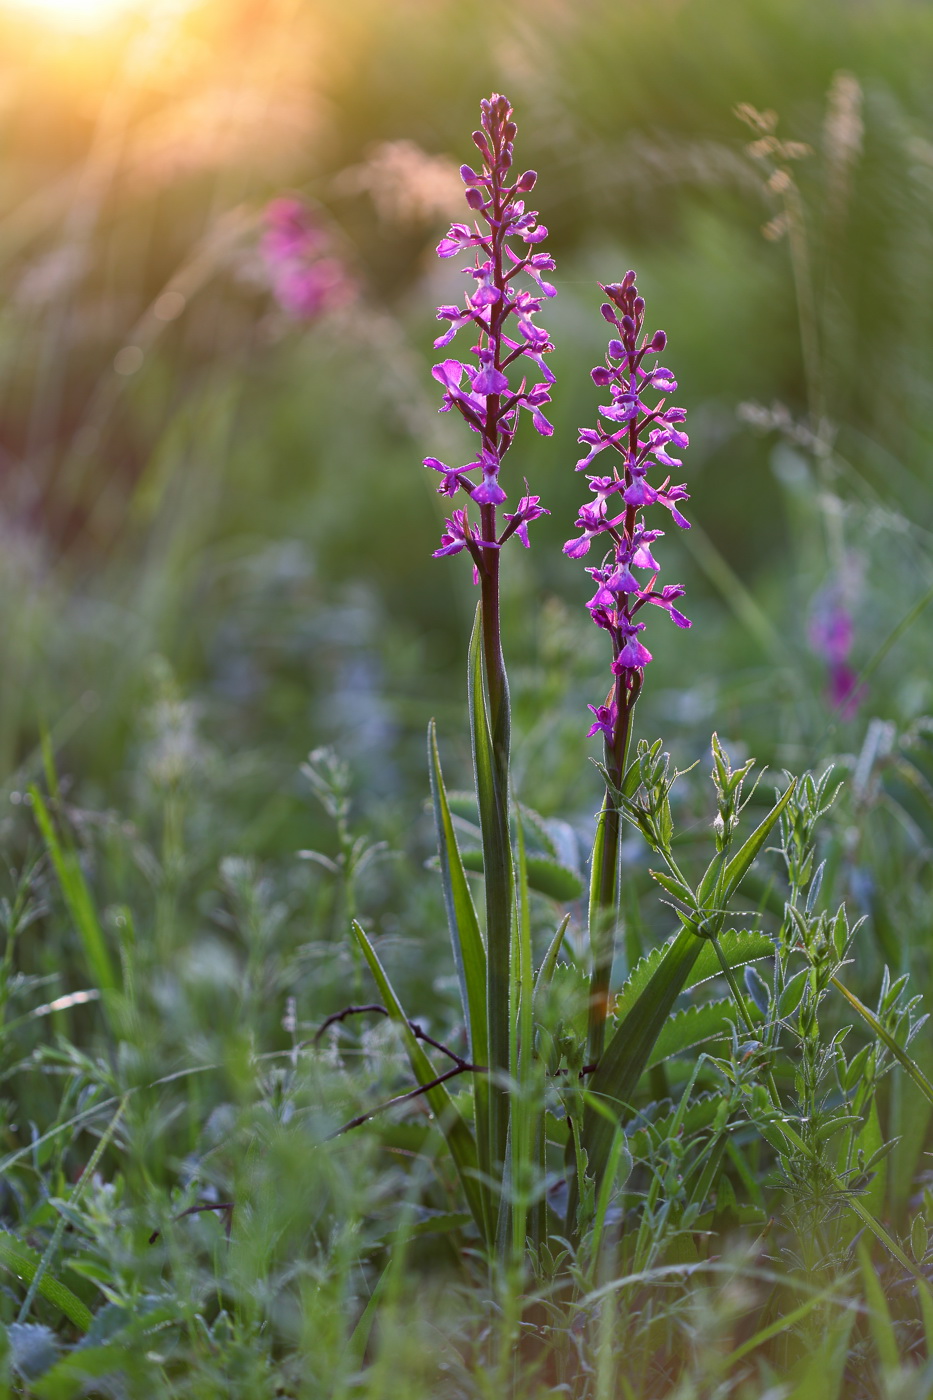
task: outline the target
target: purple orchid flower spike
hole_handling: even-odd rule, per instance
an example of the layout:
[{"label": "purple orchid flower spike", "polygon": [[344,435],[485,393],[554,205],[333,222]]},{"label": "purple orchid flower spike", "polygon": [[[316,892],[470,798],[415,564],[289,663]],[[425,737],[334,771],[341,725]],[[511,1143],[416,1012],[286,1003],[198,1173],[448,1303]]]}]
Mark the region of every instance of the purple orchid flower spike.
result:
[{"label": "purple orchid flower spike", "polygon": [[576,523],[580,533],[564,545],[564,554],[581,559],[601,537],[610,550],[599,567],[589,569],[598,590],[587,605],[595,623],[612,636],[614,685],[605,705],[592,709],[597,718],[589,734],[602,733],[618,767],[627,749],[631,712],[652,654],[637,636],[646,625],[635,617],[648,603],[663,609],[678,627],[690,628],[690,621],[673,603],[685,592],[680,585],[655,586],[659,569],[651,548],[664,531],[643,527],[642,511],[656,505],[666,508],[679,528],[690,528],[677,504],[689,498],[684,485],[672,484],[669,474],[657,483],[648,480],[652,471],[681,468],[681,459],[670,454],[683,451],[690,442],[682,427],[686,411],[665,405],[666,396],[678,388],[672,373],[653,360],[667,347],[664,331],[643,336],[644,302],[638,293],[633,272],[628,272],[621,283],[601,286],[609,299],[600,309],[613,330],[604,364],[590,371],[595,385],[608,390],[611,402],[600,407],[601,423],[594,429],[580,429],[579,440],[590,449],[575,468],[584,472],[598,457],[601,474],[588,476],[592,498],[581,506]]},{"label": "purple orchid flower spike", "polygon": [[[497,538],[496,508],[508,499],[499,479],[502,461],[513,442],[521,409],[530,412],[534,428],[545,437],[554,431],[543,411],[555,378],[543,358],[553,349],[547,332],[533,320],[543,300],[556,294],[543,275],[555,267],[552,258],[539,247],[548,234],[534,211],[526,210],[522,196],[532,191],[537,175],[529,169],[509,184],[516,127],[508,99],[496,94],[481,103],[481,128],[472,135],[483,162],[479,171],[463,164],[460,173],[466,189],[466,202],[475,216],[473,224],[456,222],[437,246],[438,256],[445,260],[467,252],[473,264],[464,269],[472,281],[462,306],[443,305],[436,315],[449,326],[434,342],[438,350],[448,346],[463,327],[475,328],[477,339],[472,351],[476,364],[448,357],[431,370],[445,392],[441,412],[456,410],[481,440],[480,450],[468,465],[451,467],[433,457],[424,458],[424,465],[443,474],[438,493],[452,497],[461,489],[480,507],[480,532],[471,551],[477,570],[495,570],[497,555],[489,554],[514,534],[528,547],[528,523],[547,513],[536,496],[525,495]],[[515,364],[526,373],[513,385],[507,372]],[[533,290],[516,285],[520,273],[531,278]],[[454,552],[446,534],[440,555]],[[456,513],[467,522],[467,509]],[[529,371],[542,376],[531,381]]]},{"label": "purple orchid flower spike", "polygon": [[668,342],[663,331],[643,335],[645,305],[630,270],[619,284],[600,284],[608,299],[600,308],[612,331],[604,363],[590,371],[594,385],[608,393],[609,402],[601,405],[598,426],[579,430],[579,440],[587,450],[575,470],[587,472],[591,497],[581,506],[575,523],[579,532],[563,546],[566,556],[583,559],[600,540],[607,550],[599,564],[587,567],[597,589],[586,605],[594,623],[610,636],[612,684],[604,704],[588,706],[594,718],[587,737],[601,736],[604,743],[606,790],[598,820],[593,859],[594,882],[590,907],[589,935],[592,952],[587,1054],[597,1064],[603,1052],[615,932],[619,914],[620,789],[626,770],[634,709],[652,653],[640,638],[647,624],[637,616],[649,605],[663,609],[678,628],[690,628],[691,622],[674,604],[685,592],[679,584],[656,587],[659,571],[653,548],[664,532],[644,525],[643,512],[657,505],[668,510],[677,527],[690,528],[678,505],[688,498],[684,485],[671,483],[670,472],[681,467],[680,453],[688,446],[683,408],[666,406],[666,397],[678,388],[672,372],[656,362]]}]

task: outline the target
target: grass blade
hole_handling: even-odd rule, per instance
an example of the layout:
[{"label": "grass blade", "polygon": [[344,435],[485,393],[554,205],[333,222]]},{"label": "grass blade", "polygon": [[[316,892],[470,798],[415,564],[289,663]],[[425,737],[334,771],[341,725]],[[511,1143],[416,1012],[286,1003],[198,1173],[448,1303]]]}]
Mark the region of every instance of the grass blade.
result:
[{"label": "grass blade", "polygon": [[76,850],[69,840],[60,838],[42,794],[34,784],[29,789],[37,823],[54,868],[67,907],[82,943],[90,972],[97,986],[103,993],[116,990],[118,983],[90,892]]},{"label": "grass blade", "polygon": [[[444,1135],[461,1180],[470,1210],[484,1236],[488,1239],[489,1205],[486,1191],[478,1179],[478,1166],[475,1140],[468,1126],[455,1106],[445,1085],[438,1085],[426,1091],[424,1095]],[[437,1073],[410,1027],[407,1017],[383,967],[365,932],[357,921],[352,921],[352,929],[371,971],[390,1017],[400,1027],[413,1072],[419,1084],[428,1084],[437,1077]]]}]

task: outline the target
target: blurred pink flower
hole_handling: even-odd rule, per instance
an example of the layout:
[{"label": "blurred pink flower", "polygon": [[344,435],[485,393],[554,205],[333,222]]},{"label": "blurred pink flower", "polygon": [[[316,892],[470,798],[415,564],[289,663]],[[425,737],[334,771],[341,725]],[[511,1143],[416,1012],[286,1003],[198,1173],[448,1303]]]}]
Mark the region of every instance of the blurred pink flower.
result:
[{"label": "blurred pink flower", "polygon": [[293,197],[279,197],[267,206],[264,217],[265,229],[259,246],[270,280],[273,294],[282,309],[295,320],[309,321],[348,303],[355,296],[356,284],[344,262],[332,253],[328,233],[312,209],[302,201]]},{"label": "blurred pink flower", "polygon": [[841,584],[838,580],[830,583],[817,594],[812,607],[809,629],[810,648],[827,663],[828,671],[826,698],[832,708],[841,710],[842,718],[849,719],[853,717],[866,692],[866,687],[857,687],[857,673],[849,663],[849,655],[854,641],[854,627],[852,615],[845,603]]}]

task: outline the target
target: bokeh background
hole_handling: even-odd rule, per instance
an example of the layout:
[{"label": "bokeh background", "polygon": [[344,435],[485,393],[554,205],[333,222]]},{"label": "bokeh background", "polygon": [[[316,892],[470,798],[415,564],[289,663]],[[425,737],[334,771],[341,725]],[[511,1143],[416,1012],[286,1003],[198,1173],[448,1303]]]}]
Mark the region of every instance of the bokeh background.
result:
[{"label": "bokeh background", "polygon": [[[584,610],[587,577],[560,553],[578,503],[576,429],[593,422],[598,396],[587,375],[605,344],[596,283],[635,267],[689,412],[692,533],[663,541],[665,578],[687,585],[688,635],[656,619],[639,733],[663,733],[681,768],[703,755],[714,727],[739,756],[797,769],[841,754],[851,768],[912,753],[896,819],[916,861],[928,864],[927,745],[932,610],[917,609],[933,580],[930,399],[933,362],[933,96],[928,79],[933,9],[914,0],[573,0],[520,0],[495,8],[451,0],[159,0],[139,7],[105,0],[7,0],[0,12],[0,278],[0,796],[7,830],[20,832],[24,785],[39,774],[43,725],[91,848],[115,828],[139,837],[137,864],[160,891],[173,855],[177,881],[215,881],[223,855],[293,866],[297,850],[333,841],[298,766],[309,749],[328,743],[349,765],[357,811],[404,842],[423,820],[425,722],[437,716],[453,780],[467,780],[463,661],[474,596],[463,560],[432,560],[444,512],[420,459],[431,451],[458,461],[458,426],[441,417],[431,371],[435,305],[458,296],[459,273],[434,257],[435,243],[462,208],[456,165],[469,158],[480,96],[501,89],[516,106],[521,164],[539,170],[535,201],[550,229],[559,295],[543,317],[555,340],[554,438],[519,440],[510,459],[513,496],[523,475],[553,513],[507,559],[506,637],[515,692],[518,782],[525,800],[584,829],[598,798],[585,706],[605,693],[606,656]],[[269,236],[286,200],[300,201],[307,230],[306,282],[288,286]],[[185,789],[183,836],[144,838],[154,809]]]}]

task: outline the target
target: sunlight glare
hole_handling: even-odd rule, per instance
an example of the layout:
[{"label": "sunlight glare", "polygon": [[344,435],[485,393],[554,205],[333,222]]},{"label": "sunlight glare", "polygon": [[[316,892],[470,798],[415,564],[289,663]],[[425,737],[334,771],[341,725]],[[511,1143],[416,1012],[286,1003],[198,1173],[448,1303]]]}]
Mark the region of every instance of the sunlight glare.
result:
[{"label": "sunlight glare", "polygon": [[78,30],[88,30],[103,27],[109,22],[140,7],[141,0],[3,0],[3,8],[26,13],[60,27]]}]

